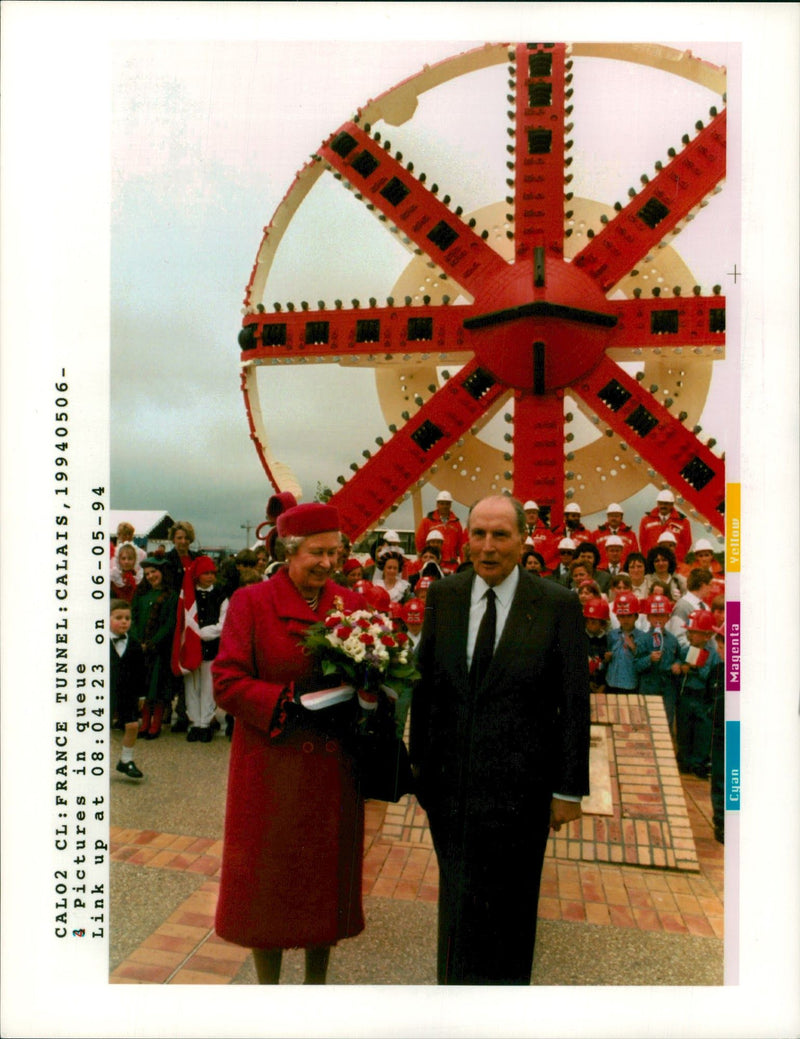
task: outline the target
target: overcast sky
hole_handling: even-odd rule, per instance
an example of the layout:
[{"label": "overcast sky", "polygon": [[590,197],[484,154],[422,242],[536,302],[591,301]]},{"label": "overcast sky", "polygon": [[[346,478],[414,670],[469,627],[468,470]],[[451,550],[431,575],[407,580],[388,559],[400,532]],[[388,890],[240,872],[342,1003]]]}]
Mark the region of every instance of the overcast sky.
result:
[{"label": "overcast sky", "polygon": [[[261,522],[270,488],[249,438],[239,381],[237,336],[243,295],[264,228],[310,153],[362,104],[423,67],[483,43],[475,39],[411,43],[275,42],[260,41],[133,41],[112,47],[111,400],[111,504],[114,509],[162,509],[194,523],[201,544],[238,548],[246,543],[243,525]],[[621,63],[584,60],[575,64],[575,191],[609,204],[619,199],[715,102],[714,94],[671,75]],[[259,374],[267,427],[275,454],[293,467],[307,500],[313,498],[318,480],[330,486],[386,430],[371,371],[318,366]],[[270,275],[268,300],[386,297],[408,255],[333,181],[303,207]],[[421,107],[408,145],[417,169],[433,169],[467,212],[504,195],[505,65],[479,73],[477,87],[461,79]],[[706,292],[738,258],[738,184],[714,200],[713,227],[698,218],[675,243]],[[735,366],[716,363],[705,430],[726,448],[736,383]],[[738,61],[735,45],[690,44],[694,53],[720,65]],[[631,521],[653,502],[650,487],[625,508]],[[396,527],[413,525],[408,504],[393,518]]]}]

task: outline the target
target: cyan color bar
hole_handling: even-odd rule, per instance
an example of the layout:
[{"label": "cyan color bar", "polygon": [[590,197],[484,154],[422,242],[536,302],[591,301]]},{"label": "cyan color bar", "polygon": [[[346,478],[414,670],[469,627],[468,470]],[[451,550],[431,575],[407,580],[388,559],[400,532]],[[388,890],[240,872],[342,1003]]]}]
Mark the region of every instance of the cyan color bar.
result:
[{"label": "cyan color bar", "polygon": [[740,788],[741,784],[740,763],[740,721],[726,721],[725,736],[725,758],[726,790],[725,807],[727,811],[738,811],[740,807]]}]

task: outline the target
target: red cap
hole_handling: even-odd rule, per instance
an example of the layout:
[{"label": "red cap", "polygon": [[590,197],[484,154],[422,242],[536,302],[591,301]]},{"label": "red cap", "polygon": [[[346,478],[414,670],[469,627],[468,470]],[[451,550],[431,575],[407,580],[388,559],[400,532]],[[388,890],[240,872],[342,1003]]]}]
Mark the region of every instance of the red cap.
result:
[{"label": "red cap", "polygon": [[608,602],[601,598],[592,598],[585,603],[583,609],[583,614],[584,618],[604,620],[608,620],[610,616],[610,611]]},{"label": "red cap", "polygon": [[668,616],[672,613],[673,607],[673,603],[667,596],[655,594],[644,600],[645,608],[645,612],[650,615]]},{"label": "red cap", "polygon": [[618,617],[637,615],[639,612],[639,601],[636,595],[631,592],[623,592],[616,596],[613,605],[614,612]]},{"label": "red cap", "polygon": [[425,604],[420,598],[412,598],[405,603],[404,608],[404,618],[407,624],[410,621],[414,623],[420,622],[424,619]]},{"label": "red cap", "polygon": [[303,537],[321,533],[339,531],[339,517],[338,510],[333,506],[315,502],[298,505],[288,509],[277,517],[277,530],[280,537],[294,536]]},{"label": "red cap", "polygon": [[388,611],[391,601],[389,594],[386,589],[371,582],[363,579],[356,582],[354,590],[360,593],[366,601],[368,605],[380,611]]},{"label": "red cap", "polygon": [[716,632],[715,619],[711,610],[697,610],[690,615],[685,625],[686,631],[694,631],[706,633]]},{"label": "red cap", "polygon": [[291,492],[285,491],[273,495],[268,501],[266,508],[266,517],[270,522],[275,523],[279,515],[291,508],[295,508],[298,504],[294,495]]},{"label": "red cap", "polygon": [[199,555],[194,560],[192,566],[192,574],[196,578],[206,573],[215,573],[217,569],[215,563],[210,557],[203,555]]},{"label": "red cap", "polygon": [[351,557],[346,560],[343,566],[343,572],[346,574],[350,573],[354,570],[363,566],[360,560],[354,557]]}]

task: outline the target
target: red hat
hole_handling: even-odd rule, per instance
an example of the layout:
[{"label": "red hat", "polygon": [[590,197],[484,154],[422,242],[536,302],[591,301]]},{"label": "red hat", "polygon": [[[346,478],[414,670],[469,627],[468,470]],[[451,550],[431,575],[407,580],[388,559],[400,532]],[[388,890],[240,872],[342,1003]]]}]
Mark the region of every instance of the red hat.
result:
[{"label": "red hat", "polygon": [[591,618],[603,620],[608,620],[610,616],[610,611],[608,602],[604,599],[595,597],[589,600],[584,604],[583,611],[584,618]]},{"label": "red hat", "polygon": [[266,518],[274,524],[279,515],[291,508],[297,507],[297,500],[291,492],[285,491],[274,495],[268,500],[266,508]]},{"label": "red hat", "polygon": [[391,601],[389,594],[386,589],[363,579],[355,583],[354,590],[360,593],[369,605],[375,609],[382,611],[388,611]]},{"label": "red hat", "polygon": [[712,611],[708,610],[695,610],[689,617],[685,625],[686,631],[695,631],[705,633],[712,633],[717,631],[715,624],[715,619]]},{"label": "red hat", "polygon": [[311,502],[298,505],[288,509],[277,517],[277,528],[279,537],[295,536],[302,537],[328,532],[339,532],[339,511],[333,506],[316,502]]},{"label": "red hat", "polygon": [[619,617],[637,615],[639,612],[639,601],[636,595],[631,592],[621,592],[614,600],[613,606],[615,614]]},{"label": "red hat", "polygon": [[214,562],[210,557],[204,555],[200,555],[194,558],[192,566],[192,574],[196,578],[206,573],[216,573],[217,568]]},{"label": "red hat", "polygon": [[413,623],[422,622],[424,617],[425,605],[421,599],[417,598],[412,598],[407,601],[404,607],[404,618],[407,624],[411,621]]},{"label": "red hat", "polygon": [[428,589],[434,582],[434,578],[428,576],[424,576],[419,578],[416,584],[416,590],[417,592]]},{"label": "red hat", "polygon": [[360,560],[354,557],[351,557],[346,560],[343,566],[343,572],[346,574],[350,573],[354,570],[363,566]]},{"label": "red hat", "polygon": [[[276,532],[274,526],[279,515],[289,509],[297,506],[297,500],[291,492],[285,491],[271,496],[266,507],[266,520],[257,526],[255,534],[256,538],[263,539],[271,557],[273,553],[273,545]],[[263,533],[266,528],[267,533]]]},{"label": "red hat", "polygon": [[658,594],[654,594],[644,600],[645,612],[650,615],[668,616],[672,613],[673,607],[673,602],[666,596]]}]

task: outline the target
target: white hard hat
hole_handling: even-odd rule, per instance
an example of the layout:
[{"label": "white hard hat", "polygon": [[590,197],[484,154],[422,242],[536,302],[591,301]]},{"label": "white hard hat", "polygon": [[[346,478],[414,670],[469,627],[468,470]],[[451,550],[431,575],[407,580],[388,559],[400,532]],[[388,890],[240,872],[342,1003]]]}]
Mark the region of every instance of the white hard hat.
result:
[{"label": "white hard hat", "polygon": [[668,488],[659,492],[657,496],[657,502],[674,503],[675,499],[673,494]]},{"label": "white hard hat", "polygon": [[525,539],[525,540],[524,544],[533,547],[535,546],[535,543],[533,539],[529,536]]},{"label": "white hard hat", "polygon": [[576,503],[570,503],[565,507],[564,512],[567,513],[576,513],[580,514],[581,510],[580,506]]},{"label": "white hard hat", "polygon": [[441,501],[445,501],[452,502],[453,500],[451,493],[445,490],[438,493],[436,500],[437,502]]},{"label": "white hard hat", "polygon": [[714,552],[714,548],[710,541],[706,539],[699,539],[694,545],[692,550],[693,552],[704,551],[709,551]]},{"label": "white hard hat", "polygon": [[611,535],[605,540],[605,544],[606,548],[613,546],[624,547],[624,541],[619,537],[615,535]]},{"label": "white hard hat", "polygon": [[387,530],[384,535],[384,541],[387,542],[400,543],[401,540],[397,532],[393,530]]},{"label": "white hard hat", "polygon": [[428,534],[426,538],[426,542],[435,541],[444,541],[444,535],[440,530],[434,529]]},{"label": "white hard hat", "polygon": [[538,512],[539,507],[537,503],[533,500],[529,500],[525,502],[523,507],[524,511],[533,510],[537,510]]},{"label": "white hard hat", "polygon": [[569,538],[562,538],[558,544],[558,551],[566,550],[570,550],[574,552],[576,549],[576,542]]},{"label": "white hard hat", "polygon": [[622,514],[623,510],[622,506],[617,503],[613,502],[607,507],[606,514],[614,513],[618,513]]},{"label": "white hard hat", "polygon": [[672,544],[677,544],[677,540],[675,536],[669,531],[665,531],[659,536],[657,544],[661,544],[665,543]]}]

